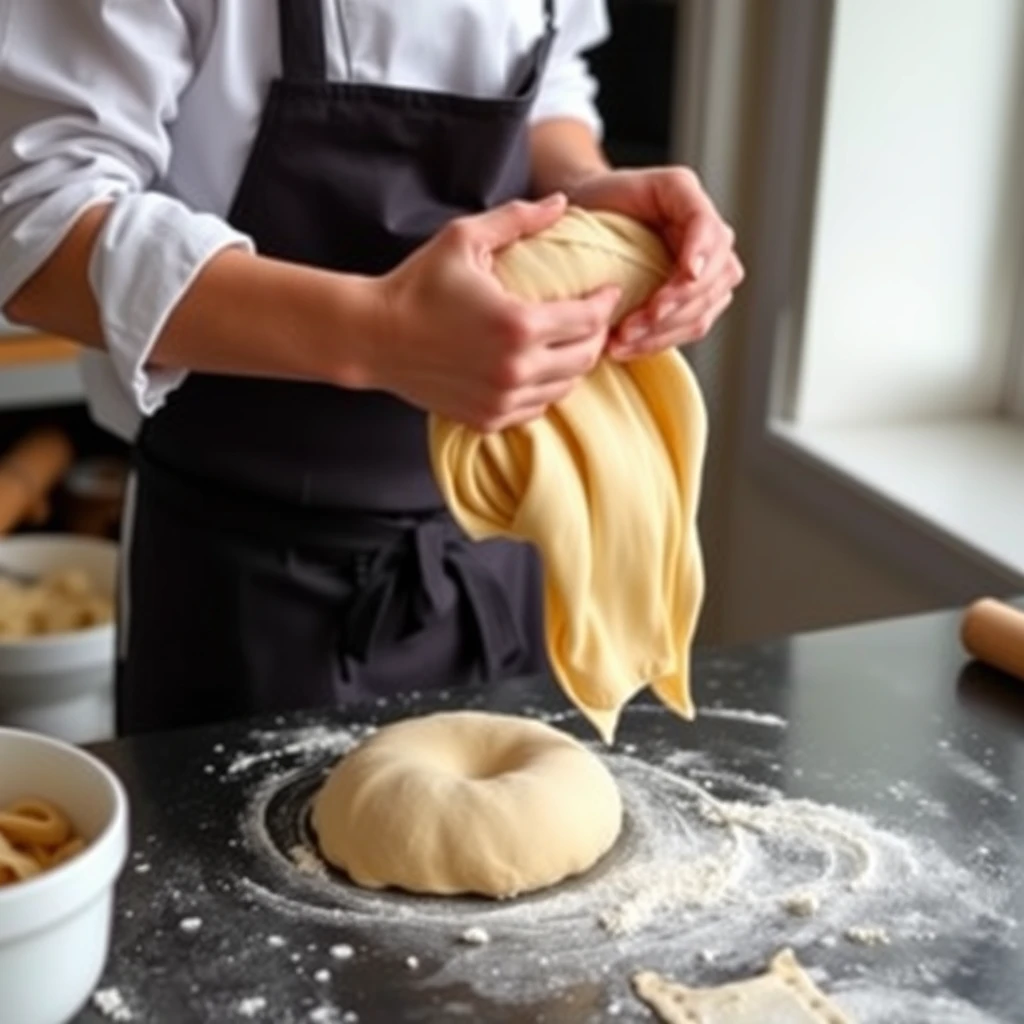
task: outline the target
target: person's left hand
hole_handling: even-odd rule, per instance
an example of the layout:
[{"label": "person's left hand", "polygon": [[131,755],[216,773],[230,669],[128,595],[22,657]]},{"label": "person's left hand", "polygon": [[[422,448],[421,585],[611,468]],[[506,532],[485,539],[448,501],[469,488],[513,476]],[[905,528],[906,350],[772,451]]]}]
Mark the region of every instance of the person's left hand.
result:
[{"label": "person's left hand", "polygon": [[660,233],[676,260],[676,272],[641,309],[635,310],[620,323],[610,339],[607,351],[612,358],[627,359],[700,340],[705,337],[732,301],[734,290],[744,278],[744,270],[734,248],[735,231],[723,220],[695,174],[684,166],[645,169],[609,171],[587,178],[569,192],[569,201],[584,208],[615,211],[646,223]]}]

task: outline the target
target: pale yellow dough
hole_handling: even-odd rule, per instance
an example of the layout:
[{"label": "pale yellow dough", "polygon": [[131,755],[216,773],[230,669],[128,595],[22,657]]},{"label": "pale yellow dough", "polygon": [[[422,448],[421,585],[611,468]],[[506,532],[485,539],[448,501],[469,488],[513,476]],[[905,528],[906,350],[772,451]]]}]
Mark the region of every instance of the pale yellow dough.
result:
[{"label": "pale yellow dough", "polygon": [[[648,683],[667,706],[685,718],[693,718],[689,681],[690,646],[703,598],[704,576],[696,522],[707,429],[705,409],[695,378],[681,355],[674,350],[623,364],[605,358],[568,397],[528,424],[486,435],[436,416],[430,420],[430,451],[436,479],[455,518],[475,539],[502,536],[531,542],[540,552],[545,576],[545,621],[548,654],[561,687],[607,742],[613,741],[622,707]],[[672,271],[669,256],[659,237],[628,217],[571,209],[552,228],[512,245],[496,256],[495,273],[510,291],[531,301],[579,296],[605,283],[617,283],[624,289],[614,320],[644,302]]]},{"label": "pale yellow dough", "polygon": [[853,1020],[826,998],[803,969],[792,950],[785,949],[775,956],[768,971],[759,976],[711,988],[691,988],[669,981],[653,972],[643,971],[634,976],[633,983],[638,996],[648,1004],[666,1024],[856,1024]]},{"label": "pale yellow dough", "polygon": [[622,807],[617,785],[602,761],[571,736],[543,723],[507,715],[464,711],[440,713],[389,724],[338,762],[313,800],[312,823],[322,855],[363,887],[374,889],[394,887],[414,893],[441,895],[469,894],[505,898],[543,888],[590,869],[613,844],[621,829]]}]

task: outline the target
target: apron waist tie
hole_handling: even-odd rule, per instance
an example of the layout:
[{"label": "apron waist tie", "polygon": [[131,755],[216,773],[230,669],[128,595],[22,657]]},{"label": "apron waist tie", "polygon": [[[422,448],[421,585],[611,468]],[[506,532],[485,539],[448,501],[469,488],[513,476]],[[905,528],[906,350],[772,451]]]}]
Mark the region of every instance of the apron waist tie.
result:
[{"label": "apron waist tie", "polygon": [[439,617],[451,612],[461,591],[469,605],[476,628],[485,681],[497,681],[503,670],[516,662],[527,648],[527,640],[504,587],[491,568],[475,557],[470,546],[449,516],[429,518],[409,528],[397,543],[366,557],[357,571],[358,594],[340,639],[343,652],[363,661],[376,650],[388,648],[429,625]]},{"label": "apron waist tie", "polygon": [[[453,612],[461,593],[472,612],[485,681],[496,681],[531,648],[497,573],[480,559],[446,508],[394,519],[351,511],[302,508],[248,495],[208,480],[198,481],[164,466],[139,446],[135,454],[136,469],[145,485],[157,493],[159,500],[207,528],[219,529],[237,538],[249,535],[259,543],[292,548],[297,539],[354,575],[356,596],[345,614],[339,644],[342,653],[362,661],[376,650],[388,648]],[[342,657],[342,676],[349,678],[348,666]]]}]

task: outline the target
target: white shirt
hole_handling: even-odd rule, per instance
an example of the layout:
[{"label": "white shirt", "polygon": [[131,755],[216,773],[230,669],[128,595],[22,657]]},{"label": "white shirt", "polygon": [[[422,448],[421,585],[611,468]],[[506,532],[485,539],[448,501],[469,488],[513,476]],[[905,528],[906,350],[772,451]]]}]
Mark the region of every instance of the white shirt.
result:
[{"label": "white shirt", "polygon": [[[89,264],[90,281],[100,308],[108,352],[89,352],[82,366],[90,407],[96,420],[127,439],[134,435],[141,417],[157,410],[186,374],[146,368],[149,353],[172,309],[207,260],[227,246],[255,246],[225,222],[258,125],[269,82],[280,73],[277,0],[0,0],[0,305],[4,304],[50,255],[85,208],[105,199],[115,202]],[[328,73],[332,79],[487,96],[503,96],[523,57],[543,30],[543,0],[324,0]],[[572,116],[602,130],[595,104],[596,85],[581,54],[607,37],[608,21],[604,0],[555,0],[558,39],[530,117]]]}]

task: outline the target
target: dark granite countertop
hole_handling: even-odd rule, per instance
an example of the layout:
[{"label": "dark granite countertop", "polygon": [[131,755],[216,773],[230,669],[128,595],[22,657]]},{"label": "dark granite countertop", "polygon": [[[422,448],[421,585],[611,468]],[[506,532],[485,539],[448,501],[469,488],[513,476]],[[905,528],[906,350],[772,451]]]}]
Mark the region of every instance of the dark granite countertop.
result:
[{"label": "dark granite countertop", "polygon": [[[1024,685],[967,661],[958,640],[959,612],[952,611],[816,633],[744,648],[701,651],[695,658],[694,693],[701,712],[694,723],[682,722],[644,696],[629,706],[609,761],[620,780],[628,816],[623,839],[589,876],[514,905],[365,894],[323,871],[307,838],[303,810],[323,771],[371,725],[440,708],[468,706],[541,716],[591,742],[595,737],[547,679],[522,680],[492,690],[426,695],[361,710],[356,723],[336,713],[305,713],[97,745],[94,750],[118,772],[128,788],[132,810],[132,855],[119,885],[112,952],[102,984],[107,999],[80,1014],[79,1024],[116,1019],[159,1022],[308,1021],[315,1023],[422,1021],[543,1022],[550,1024],[654,1019],[630,992],[630,973],[647,966],[692,985],[715,984],[761,971],[776,950],[790,945],[826,991],[862,1024],[1024,1022],[1024,959],[1018,927],[1024,915]],[[491,941],[477,947],[460,940],[468,925],[483,925]],[[797,914],[791,897],[809,894],[815,913]],[[709,867],[708,875],[685,874],[697,863]]]}]

